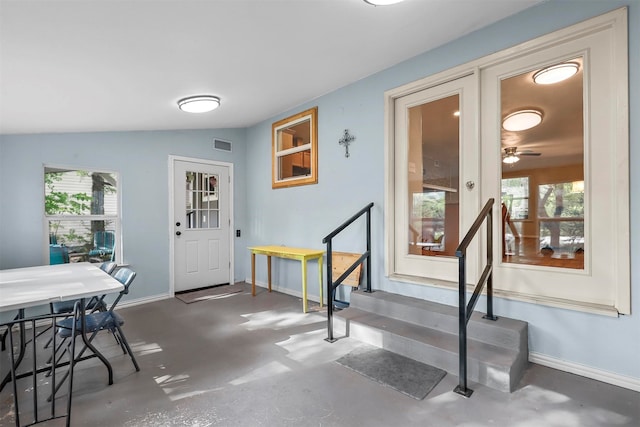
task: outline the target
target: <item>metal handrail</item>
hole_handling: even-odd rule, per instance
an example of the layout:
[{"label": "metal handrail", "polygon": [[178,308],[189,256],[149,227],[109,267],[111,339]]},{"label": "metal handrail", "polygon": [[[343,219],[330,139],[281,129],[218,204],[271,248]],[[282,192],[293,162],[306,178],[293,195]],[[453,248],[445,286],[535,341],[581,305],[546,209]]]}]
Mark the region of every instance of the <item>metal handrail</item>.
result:
[{"label": "metal handrail", "polygon": [[[366,288],[365,292],[371,292],[371,218],[371,209],[375,204],[371,202],[339,226],[325,237],[323,238],[322,242],[327,245],[327,322],[328,336],[325,340],[332,343],[336,341],[333,334],[333,292],[357,267],[366,261]],[[348,268],[335,282],[333,281],[332,260],[332,239],[359,218],[366,213],[366,252]]]},{"label": "metal handrail", "polygon": [[[467,387],[467,326],[484,285],[487,284],[487,313],[484,318],[494,321],[498,319],[493,313],[493,287],[492,283],[493,265],[493,219],[492,211],[495,200],[491,197],[485,205],[456,250],[456,255],[459,260],[459,383],[453,391],[466,397],[470,397],[473,391]],[[466,261],[467,249],[485,220],[487,220],[487,232],[486,265],[468,303],[466,299]]]}]

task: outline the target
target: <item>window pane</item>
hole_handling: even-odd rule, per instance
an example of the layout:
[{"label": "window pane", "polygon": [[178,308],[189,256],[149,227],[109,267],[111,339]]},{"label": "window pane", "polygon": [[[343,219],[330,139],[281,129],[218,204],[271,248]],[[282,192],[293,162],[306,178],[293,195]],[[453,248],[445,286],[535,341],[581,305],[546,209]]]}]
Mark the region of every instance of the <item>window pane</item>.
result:
[{"label": "window pane", "polygon": [[428,256],[453,256],[459,232],[459,120],[455,113],[459,111],[459,95],[455,95],[409,108],[409,119],[408,140],[409,144],[408,163],[408,186],[411,197],[409,201],[409,253]]},{"label": "window pane", "polygon": [[117,216],[117,174],[76,170],[65,170],[45,167],[45,215],[112,215]]},{"label": "window pane", "polygon": [[50,264],[57,264],[67,262],[93,262],[97,263],[110,260],[115,260],[116,238],[116,232],[115,221],[106,221],[102,220],[94,221],[79,219],[52,220],[48,221]]},{"label": "window pane", "polygon": [[310,166],[311,149],[291,154],[280,156],[278,160],[279,168],[279,179],[284,179],[294,177],[310,175],[311,171]]},{"label": "window pane", "polygon": [[[535,83],[534,76],[545,67],[535,69],[500,81],[501,94],[502,200],[503,204],[502,227],[503,262],[580,269],[584,269],[584,189],[583,58],[570,58],[563,62],[578,68],[578,72],[564,80],[547,84]],[[515,128],[507,123],[516,113],[527,110],[535,121]],[[569,258],[576,261],[567,262]]]},{"label": "window pane", "polygon": [[215,174],[188,171],[186,174],[186,184],[185,217],[187,228],[191,229],[218,228],[219,204],[218,196],[219,192],[219,176]]}]

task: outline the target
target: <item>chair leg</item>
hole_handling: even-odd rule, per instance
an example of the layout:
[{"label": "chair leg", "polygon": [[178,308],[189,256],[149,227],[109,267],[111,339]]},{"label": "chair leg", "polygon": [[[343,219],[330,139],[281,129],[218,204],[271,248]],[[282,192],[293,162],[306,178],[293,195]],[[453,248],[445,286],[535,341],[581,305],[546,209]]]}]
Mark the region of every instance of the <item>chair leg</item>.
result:
[{"label": "chair leg", "polygon": [[138,364],[132,351],[120,326],[116,325],[117,330],[120,337],[120,341],[124,344],[128,353],[131,358],[133,363],[136,370],[136,371],[140,371],[139,365]]},{"label": "chair leg", "polygon": [[1,344],[1,351],[5,351],[6,349],[6,340],[9,330],[9,328],[7,328],[2,334],[0,338]]}]

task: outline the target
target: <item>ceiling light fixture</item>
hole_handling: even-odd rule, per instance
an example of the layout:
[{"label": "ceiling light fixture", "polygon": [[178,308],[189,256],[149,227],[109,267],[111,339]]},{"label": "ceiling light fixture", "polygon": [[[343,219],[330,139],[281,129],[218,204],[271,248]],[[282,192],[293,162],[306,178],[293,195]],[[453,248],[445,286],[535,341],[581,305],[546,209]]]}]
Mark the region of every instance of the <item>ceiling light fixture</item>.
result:
[{"label": "ceiling light fixture", "polygon": [[560,82],[569,78],[576,74],[579,70],[579,64],[575,62],[567,62],[565,63],[557,64],[540,70],[533,75],[533,79],[536,84],[552,84]]},{"label": "ceiling light fixture", "polygon": [[178,101],[178,107],[183,111],[191,113],[202,113],[212,111],[220,106],[220,98],[210,95],[198,95],[184,98]]},{"label": "ceiling light fixture", "polygon": [[384,6],[393,4],[398,3],[405,0],[363,0],[367,3],[376,6]]},{"label": "ceiling light fixture", "polygon": [[523,131],[534,127],[540,124],[542,120],[542,113],[537,110],[521,110],[510,114],[504,118],[502,125],[503,128],[508,131]]}]

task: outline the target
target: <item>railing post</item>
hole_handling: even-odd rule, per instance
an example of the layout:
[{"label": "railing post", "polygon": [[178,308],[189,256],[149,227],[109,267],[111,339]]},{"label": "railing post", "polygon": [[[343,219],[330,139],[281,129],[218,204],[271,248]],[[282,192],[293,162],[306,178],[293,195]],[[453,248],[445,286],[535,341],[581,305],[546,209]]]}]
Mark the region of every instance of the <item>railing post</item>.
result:
[{"label": "railing post", "polygon": [[473,390],[467,388],[467,332],[466,328],[467,324],[467,315],[466,310],[467,306],[466,299],[466,253],[463,253],[459,260],[459,345],[459,384],[453,391],[466,397],[470,397],[473,392]]},{"label": "railing post", "polygon": [[493,314],[493,286],[492,282],[493,272],[493,222],[492,218],[493,216],[493,208],[487,213],[487,265],[491,266],[491,270],[488,276],[487,281],[487,292],[486,296],[487,300],[487,314],[483,318],[495,321],[499,318]]},{"label": "railing post", "polygon": [[366,249],[369,255],[368,255],[366,263],[366,280],[367,278],[366,287],[366,291],[364,292],[371,293],[371,287],[371,218],[370,220],[371,212],[371,208],[367,209],[366,222]]},{"label": "railing post", "polygon": [[328,239],[326,243],[327,245],[327,276],[327,323],[328,335],[325,340],[331,343],[335,342],[336,340],[333,333],[333,289],[332,266],[332,240]]}]

